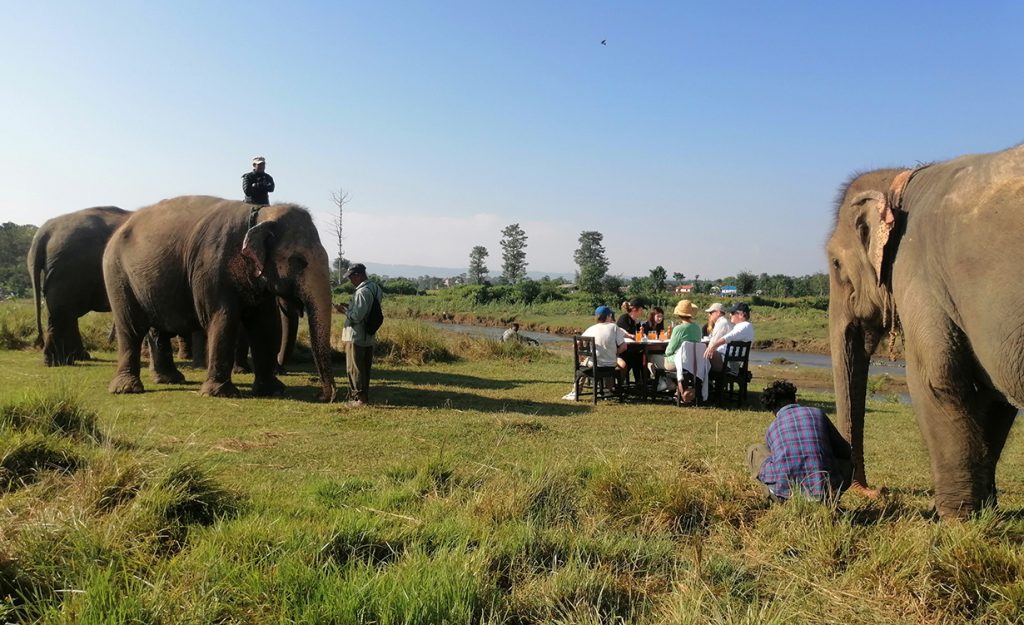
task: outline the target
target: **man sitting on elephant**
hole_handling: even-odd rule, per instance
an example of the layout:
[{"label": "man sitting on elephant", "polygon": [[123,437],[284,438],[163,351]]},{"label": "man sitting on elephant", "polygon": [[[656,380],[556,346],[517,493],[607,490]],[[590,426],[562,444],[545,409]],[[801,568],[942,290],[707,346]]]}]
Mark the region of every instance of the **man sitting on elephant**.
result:
[{"label": "man sitting on elephant", "polygon": [[765,493],[774,500],[783,501],[791,498],[794,489],[811,499],[826,501],[837,497],[850,486],[853,466],[850,446],[823,412],[817,408],[801,406],[796,403],[796,387],[788,381],[776,380],[763,390],[761,404],[777,416],[769,426],[765,438],[765,443],[753,445],[748,449],[747,458],[752,477],[760,483]]},{"label": "man sitting on elephant", "polygon": [[275,184],[273,179],[265,170],[266,162],[264,157],[258,156],[252,159],[252,170],[242,175],[244,199],[246,203],[262,206],[269,205],[269,193],[275,191]]}]

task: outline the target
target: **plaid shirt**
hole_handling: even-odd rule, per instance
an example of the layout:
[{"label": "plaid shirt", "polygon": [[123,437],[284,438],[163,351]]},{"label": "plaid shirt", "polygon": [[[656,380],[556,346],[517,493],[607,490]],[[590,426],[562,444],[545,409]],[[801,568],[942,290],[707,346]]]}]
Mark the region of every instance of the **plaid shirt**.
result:
[{"label": "plaid shirt", "polygon": [[824,413],[820,409],[791,404],[780,409],[767,431],[765,441],[771,453],[762,465],[758,477],[778,498],[787,499],[791,496],[791,487],[798,487],[806,497],[822,500],[846,487],[834,460],[836,453],[849,455],[848,445]]}]

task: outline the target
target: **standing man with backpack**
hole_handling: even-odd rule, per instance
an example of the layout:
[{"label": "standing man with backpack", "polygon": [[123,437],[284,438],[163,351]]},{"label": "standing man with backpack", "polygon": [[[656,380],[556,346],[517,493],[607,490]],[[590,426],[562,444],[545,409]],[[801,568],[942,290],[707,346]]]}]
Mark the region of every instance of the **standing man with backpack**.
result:
[{"label": "standing man with backpack", "polygon": [[353,406],[362,406],[368,403],[368,393],[375,337],[377,331],[383,322],[381,303],[383,295],[381,287],[368,279],[365,265],[357,262],[349,268],[346,275],[356,288],[349,306],[340,305],[340,310],[347,315],[343,330],[342,339],[345,345],[346,365],[350,388],[349,404]]}]

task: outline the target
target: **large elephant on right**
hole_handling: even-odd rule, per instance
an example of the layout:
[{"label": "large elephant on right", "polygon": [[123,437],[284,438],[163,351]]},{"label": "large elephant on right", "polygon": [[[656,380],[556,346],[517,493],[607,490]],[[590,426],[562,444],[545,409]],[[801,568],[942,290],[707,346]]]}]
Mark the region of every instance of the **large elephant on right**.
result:
[{"label": "large elephant on right", "polygon": [[884,169],[856,176],[841,192],[833,231],[827,245],[830,275],[829,323],[838,424],[854,450],[854,485],[867,486],[863,457],[863,433],[869,357],[887,336],[892,342],[902,333],[913,409],[929,453],[937,511],[944,517],[963,517],[996,502],[995,469],[1018,408],[1024,404],[1024,325],[1021,319],[1024,285],[1016,279],[1021,260],[1016,256],[1024,246],[1024,145],[997,153],[966,156],[916,169]]},{"label": "large elephant on right", "polygon": [[[71,365],[77,360],[87,360],[89,356],[84,347],[78,327],[78,318],[91,311],[110,311],[103,279],[102,260],[104,248],[114,231],[132,214],[113,205],[83,209],[47,220],[36,232],[26,259],[33,289],[37,330],[37,346],[43,348],[44,361],[47,366]],[[47,326],[44,334],[41,321],[41,300],[45,300],[47,311]]]}]

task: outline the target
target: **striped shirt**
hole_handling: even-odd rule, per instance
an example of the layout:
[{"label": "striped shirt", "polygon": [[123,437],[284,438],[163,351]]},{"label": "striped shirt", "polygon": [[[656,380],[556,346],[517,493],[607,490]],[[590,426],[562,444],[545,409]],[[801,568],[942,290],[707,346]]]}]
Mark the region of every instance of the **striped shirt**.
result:
[{"label": "striped shirt", "polygon": [[848,445],[821,409],[791,404],[779,410],[775,419],[768,428],[765,439],[770,455],[762,465],[758,477],[778,498],[787,499],[791,496],[791,489],[798,488],[806,497],[823,500],[847,487],[836,464],[835,458],[837,450],[840,455],[849,456]]}]

